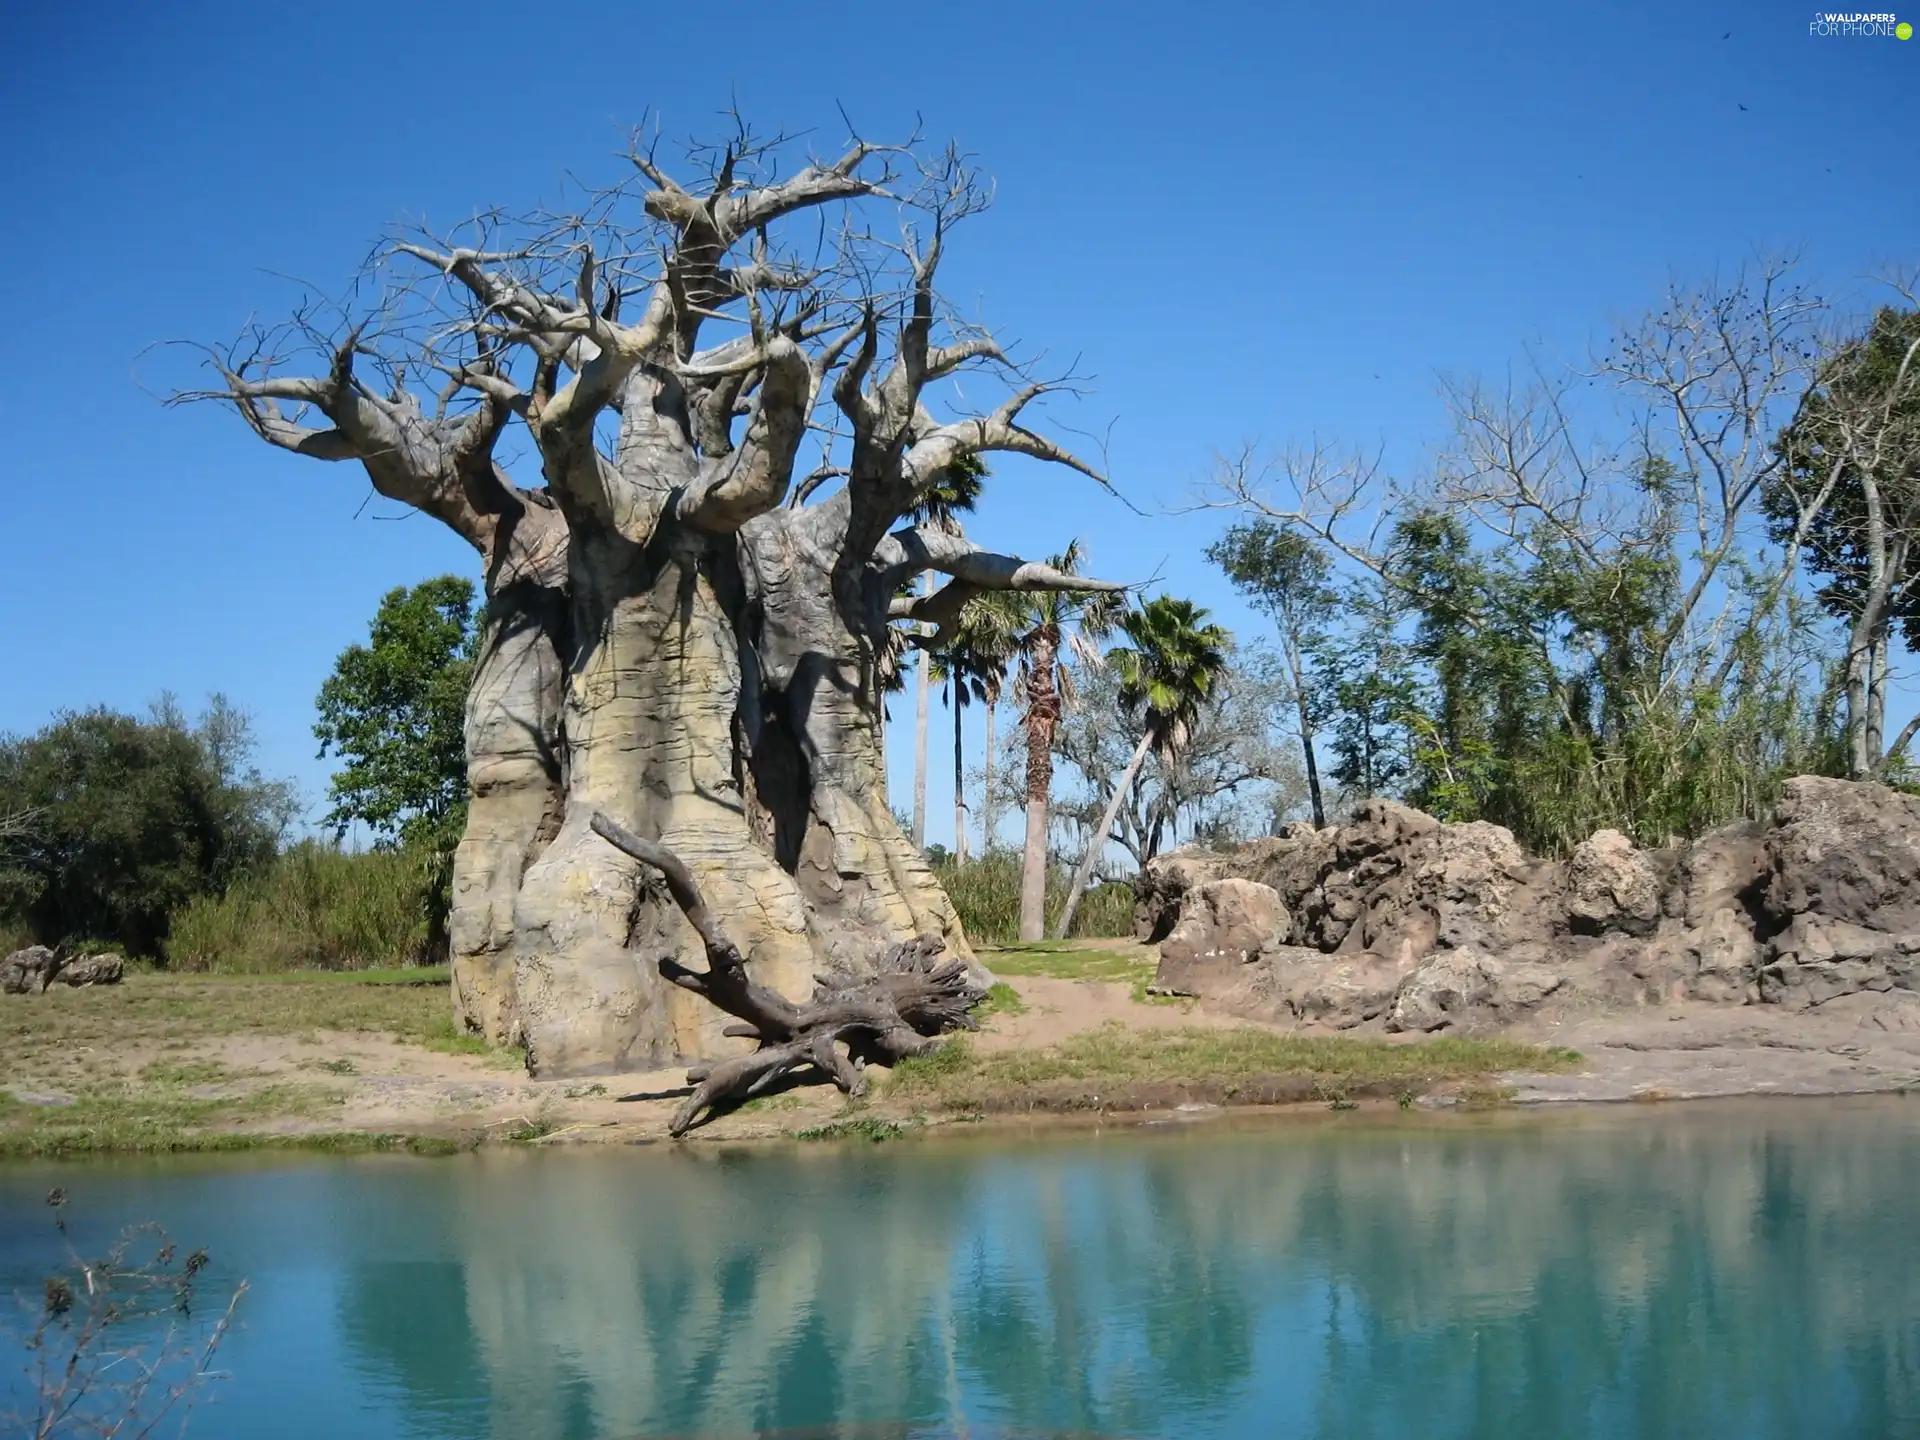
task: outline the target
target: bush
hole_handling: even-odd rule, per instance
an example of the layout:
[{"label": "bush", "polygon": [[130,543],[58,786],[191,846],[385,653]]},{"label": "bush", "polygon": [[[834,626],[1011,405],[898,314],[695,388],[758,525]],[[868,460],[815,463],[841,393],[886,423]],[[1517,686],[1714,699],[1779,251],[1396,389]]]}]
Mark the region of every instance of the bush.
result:
[{"label": "bush", "polygon": [[170,914],[198,895],[217,893],[239,875],[271,856],[295,808],[289,786],[263,779],[249,763],[252,744],[245,716],[216,695],[199,721],[190,724],[171,698],[163,698],[147,721],[103,709],[63,714],[33,737],[0,737],[0,817],[11,817],[0,840],[0,927],[50,945],[85,937],[109,938],[135,955],[159,954]]},{"label": "bush", "polygon": [[428,963],[428,893],[434,880],[416,855],[402,851],[345,852],[333,845],[311,840],[291,846],[274,861],[231,885],[223,896],[197,898],[174,916],[166,952],[170,966],[177,970],[240,973],[309,969],[373,969]]},{"label": "bush", "polygon": [[[984,944],[1017,943],[1022,856],[1018,851],[996,851],[988,856],[957,865],[946,859],[936,859],[932,868],[955,906],[971,941]],[[1091,886],[1081,901],[1070,933],[1072,937],[1119,937],[1131,935],[1134,897],[1131,885],[1118,882]],[[1064,901],[1072,872],[1058,865],[1049,871],[1046,906],[1049,923]]]}]

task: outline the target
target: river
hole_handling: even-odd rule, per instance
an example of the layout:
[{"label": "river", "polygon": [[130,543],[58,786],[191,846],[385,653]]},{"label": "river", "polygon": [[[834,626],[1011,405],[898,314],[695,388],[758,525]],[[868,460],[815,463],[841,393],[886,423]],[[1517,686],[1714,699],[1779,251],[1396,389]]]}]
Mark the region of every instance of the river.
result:
[{"label": "river", "polygon": [[81,1250],[96,1250],[123,1225],[150,1219],[213,1257],[202,1295],[248,1280],[216,1385],[191,1416],[198,1440],[576,1439],[783,1432],[872,1436],[1449,1437],[1894,1437],[1920,1434],[1920,1098],[1597,1109],[1489,1118],[1369,1115],[753,1149],[708,1145],[494,1150],[445,1159],[254,1156],[0,1166],[0,1282],[34,1298],[60,1255],[43,1196],[59,1185]]}]

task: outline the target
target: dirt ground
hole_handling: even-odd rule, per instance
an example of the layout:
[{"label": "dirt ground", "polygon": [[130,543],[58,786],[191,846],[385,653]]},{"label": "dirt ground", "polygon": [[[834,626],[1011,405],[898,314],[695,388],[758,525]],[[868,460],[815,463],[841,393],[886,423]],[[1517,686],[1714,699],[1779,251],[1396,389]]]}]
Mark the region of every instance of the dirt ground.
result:
[{"label": "dirt ground", "polygon": [[[488,1053],[450,1033],[440,985],[269,985],[133,976],[118,993],[4,997],[5,1060],[0,1077],[0,1153],[80,1153],[119,1149],[196,1148],[196,1138],[410,1136],[467,1144],[501,1140],[530,1144],[657,1140],[687,1089],[680,1067],[582,1080],[532,1081],[508,1054]],[[1089,1079],[1086,1067],[1036,1071],[1032,1107],[1058,1113],[1166,1111],[1189,1115],[1229,1105],[1270,1103],[1448,1105],[1467,1095],[1529,1104],[1920,1090],[1920,996],[1899,995],[1835,1001],[1798,1016],[1752,1006],[1564,1016],[1531,1024],[1503,1038],[1580,1052],[1547,1073],[1513,1070],[1441,1084],[1378,1081],[1330,1089],[1324,1077],[1260,1073]],[[967,1052],[976,1066],[997,1063],[1016,1076],[1029,1057],[1185,1045],[1218,1070],[1300,1033],[1145,995],[1153,954],[1130,942],[1077,942],[1069,948],[986,953],[1003,986]],[[953,1119],[923,1093],[900,1093],[880,1074],[872,1100],[854,1107],[829,1086],[800,1087],[717,1117],[695,1133],[711,1141],[872,1132],[872,1127]],[[1377,1057],[1385,1040],[1419,1047],[1420,1040],[1370,1037]]]}]

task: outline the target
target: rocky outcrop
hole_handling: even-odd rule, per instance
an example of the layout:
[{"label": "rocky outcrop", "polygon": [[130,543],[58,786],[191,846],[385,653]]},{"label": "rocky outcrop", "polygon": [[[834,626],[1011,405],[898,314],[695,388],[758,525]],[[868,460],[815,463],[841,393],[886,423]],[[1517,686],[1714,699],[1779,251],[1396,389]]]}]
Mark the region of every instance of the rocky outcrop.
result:
[{"label": "rocky outcrop", "polygon": [[1680,1003],[1763,1004],[1802,1010],[1853,996],[1920,995],[1920,799],[1870,784],[1804,777],[1787,782],[1770,817],[1726,826],[1677,851],[1642,851],[1616,830],[1599,831],[1560,862],[1528,857],[1505,829],[1485,823],[1447,824],[1393,801],[1369,800],[1345,824],[1318,831],[1298,826],[1230,853],[1181,850],[1148,865],[1137,882],[1136,935],[1163,941],[1159,985],[1249,1014],[1341,1029],[1373,1024],[1390,1031],[1491,1030],[1544,1009]]},{"label": "rocky outcrop", "polygon": [[1179,920],[1163,942],[1157,983],[1170,993],[1201,994],[1229,983],[1241,966],[1259,959],[1287,942],[1292,920],[1275,891],[1267,885],[1243,878],[1206,880],[1186,895]]},{"label": "rocky outcrop", "polygon": [[14,952],[0,962],[0,992],[11,994],[43,993],[55,983],[75,987],[118,983],[124,974],[123,958],[112,953],[68,957],[61,951],[36,944]]}]

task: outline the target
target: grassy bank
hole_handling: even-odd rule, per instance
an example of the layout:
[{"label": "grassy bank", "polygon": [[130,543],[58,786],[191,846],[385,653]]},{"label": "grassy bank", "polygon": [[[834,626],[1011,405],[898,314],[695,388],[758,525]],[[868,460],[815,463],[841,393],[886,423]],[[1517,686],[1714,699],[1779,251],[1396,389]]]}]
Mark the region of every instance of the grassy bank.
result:
[{"label": "grassy bank", "polygon": [[972,1113],[1042,1110],[1163,1108],[1185,1101],[1216,1104],[1281,1103],[1320,1099],[1335,1103],[1366,1098],[1414,1098],[1442,1085],[1483,1093],[1506,1071],[1548,1072],[1570,1068],[1582,1058],[1574,1052],[1504,1041],[1448,1038],[1408,1042],[1279,1034],[1254,1028],[1135,1030],[1113,1023],[1036,1051],[982,1052],[960,1039],[932,1055],[902,1063],[886,1088],[887,1098],[937,1111]]},{"label": "grassy bank", "polygon": [[[485,1052],[484,1044],[454,1032],[444,967],[401,970],[224,977],[134,973],[119,985],[7,998],[0,1006],[0,1046],[7,1056],[6,1089],[0,1092],[0,1157],[218,1149],[297,1143],[322,1148],[375,1148],[395,1142],[389,1137],[341,1134],[335,1128],[344,1095],[336,1077],[350,1072],[349,1062],[325,1058],[330,1036],[375,1035],[445,1053]],[[215,1059],[233,1044],[289,1037],[318,1043],[320,1055],[298,1074]]]}]

